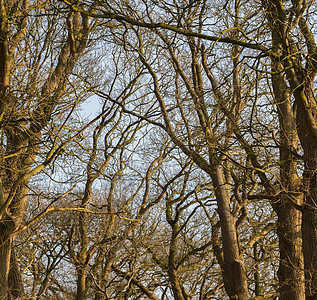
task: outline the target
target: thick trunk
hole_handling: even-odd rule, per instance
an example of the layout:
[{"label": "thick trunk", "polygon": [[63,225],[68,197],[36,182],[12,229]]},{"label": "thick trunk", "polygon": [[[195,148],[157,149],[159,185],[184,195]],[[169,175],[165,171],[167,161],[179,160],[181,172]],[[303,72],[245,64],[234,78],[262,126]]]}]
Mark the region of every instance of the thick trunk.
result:
[{"label": "thick trunk", "polygon": [[14,299],[22,299],[24,295],[24,289],[23,282],[20,270],[19,269],[15,251],[12,248],[11,252],[10,261],[10,268],[8,278],[9,288],[10,292]]},{"label": "thick trunk", "polygon": [[170,280],[174,297],[175,300],[185,300],[185,299],[182,292],[181,286],[179,282],[179,277],[178,279],[177,273],[174,266],[169,265],[168,275]]},{"label": "thick trunk", "polygon": [[[296,120],[300,142],[304,153],[304,169],[303,180],[304,208],[302,212],[302,231],[306,292],[306,299],[317,299],[317,192],[317,180],[316,176],[317,164],[317,106],[313,89],[313,83],[316,72],[316,57],[317,49],[314,37],[300,11],[295,9],[297,16],[300,20],[300,31],[305,39],[308,51],[306,58],[307,65],[305,69],[302,64],[302,58],[297,54],[301,51],[291,36],[287,34],[288,30],[286,21],[286,11],[280,2],[263,1],[264,6],[267,10],[267,15],[272,27],[272,32],[276,34],[276,39],[278,39],[283,51],[281,59],[288,82],[293,94],[295,101],[294,105],[297,111]],[[296,6],[295,0],[293,4]]]},{"label": "thick trunk", "polygon": [[303,266],[301,231],[301,213],[291,206],[283,197],[275,207],[278,217],[278,227],[277,231],[279,239],[280,261],[279,269],[278,271],[280,300],[300,300],[305,299],[305,288]]},{"label": "thick trunk", "polygon": [[220,220],[222,239],[224,263],[223,269],[224,273],[224,281],[225,289],[230,299],[239,300],[248,300],[248,294],[247,281],[243,262],[240,258],[239,248],[235,223],[235,220],[231,213],[230,206],[230,197],[224,181],[221,165],[218,164],[213,167],[214,171],[211,175],[215,191],[218,207],[218,212]]},{"label": "thick trunk", "polygon": [[[13,238],[9,236],[21,225],[27,199],[28,189],[25,181],[25,184],[12,189],[18,179],[19,172],[22,168],[26,173],[30,168],[26,162],[23,168],[21,166],[21,161],[17,159],[13,160],[8,159],[5,162],[8,167],[13,167],[11,168],[17,172],[13,172],[9,169],[4,176],[3,196],[2,200],[3,202],[2,207],[8,205],[6,210],[2,211],[0,225],[0,242],[5,244],[0,249],[0,275],[1,287],[0,295],[6,299],[21,299],[24,295],[24,288],[21,274],[19,269],[15,252],[12,248]],[[5,204],[10,198],[10,204]]]},{"label": "thick trunk", "polygon": [[[278,62],[273,62],[272,69],[273,73],[272,78],[273,91],[278,108],[280,132],[280,183],[282,191],[277,203],[273,203],[273,207],[278,217],[277,228],[277,232],[279,239],[280,263],[278,272],[280,300],[298,300],[305,299],[305,285],[304,281],[301,226],[301,212],[290,203],[294,201],[295,205],[301,205],[301,200],[299,194],[299,180],[297,174],[297,164],[294,155],[298,146],[298,138],[295,119],[293,115],[293,111],[290,100],[289,89],[283,74],[283,66]],[[280,54],[281,45],[279,41],[279,36],[277,32],[273,30],[272,35],[272,41],[275,48],[276,52]]]},{"label": "thick trunk", "polygon": [[312,149],[306,154],[311,153],[311,158],[305,160],[311,160],[314,156],[315,160],[314,167],[311,166],[305,169],[304,175],[304,179],[306,186],[305,208],[303,211],[303,219],[302,228],[303,242],[304,264],[305,268],[306,288],[306,293],[307,299],[317,299],[317,225],[317,180],[316,176],[317,162],[317,149]]},{"label": "thick trunk", "polygon": [[317,246],[317,230],[316,226],[317,222],[316,206],[317,200],[317,196],[316,179],[314,179],[314,185],[310,189],[310,193],[314,192],[314,196],[307,196],[305,204],[306,204],[306,208],[303,213],[303,222],[302,226],[303,244],[304,262],[305,268],[306,290],[306,299],[309,300],[317,299],[317,252],[316,254]]},{"label": "thick trunk", "polygon": [[86,268],[82,267],[79,267],[77,271],[78,275],[77,280],[77,289],[76,300],[82,300],[86,299],[86,276],[87,272]]},{"label": "thick trunk", "polygon": [[[11,240],[10,240],[0,247],[0,299],[6,300],[10,299],[9,292],[9,287],[8,280],[10,263],[11,249]],[[5,229],[1,229],[3,230],[0,230],[0,241],[4,239],[2,238],[1,240],[1,236],[2,237],[6,238],[7,236]]]},{"label": "thick trunk", "polygon": [[24,289],[22,277],[19,269],[17,260],[16,255],[12,247],[12,238],[8,239],[8,235],[14,231],[0,230],[0,240],[7,240],[0,248],[0,299],[21,299],[24,295]]},{"label": "thick trunk", "polygon": [[[236,221],[231,212],[230,205],[230,191],[225,181],[224,176],[223,167],[216,156],[214,158],[213,147],[209,147],[210,154],[209,156],[211,164],[208,168],[207,174],[210,174],[215,191],[215,195],[217,202],[222,238],[223,262],[223,276],[225,289],[230,299],[241,300],[248,299],[248,291],[247,280],[245,272],[244,264],[240,257],[240,251],[237,236]],[[235,117],[229,117],[228,111],[224,104],[226,101],[219,91],[217,82],[209,69],[207,65],[204,50],[202,46],[202,60],[203,66],[210,81],[214,94],[223,110],[229,119],[231,124]],[[239,59],[239,49],[234,46],[233,51],[234,77],[233,81],[234,87],[234,101],[239,102],[240,93],[239,74],[237,66]],[[208,115],[206,106],[203,104],[205,119],[209,121],[205,124],[201,122],[202,128],[206,128],[207,144],[214,145],[213,129],[212,122]],[[226,134],[230,137],[233,133],[232,129],[228,129]],[[227,145],[230,145],[230,138],[228,138]],[[218,254],[218,260],[221,260]],[[203,91],[202,85],[200,90]],[[238,15],[237,10],[235,15]]]},{"label": "thick trunk", "polygon": [[[301,104],[298,107],[297,121],[301,143],[304,151],[304,158],[305,168],[303,176],[303,183],[305,199],[303,213],[302,231],[303,239],[304,267],[305,265],[306,293],[306,299],[317,299],[317,217],[317,147],[307,129],[310,127],[303,111],[305,109]],[[306,91],[306,95],[311,105],[311,108],[315,116],[317,108],[313,96],[309,97],[308,94],[313,95],[308,91]]]},{"label": "thick trunk", "polygon": [[[15,203],[15,207],[11,210],[13,215],[16,216],[14,222],[11,217],[3,217],[0,226],[0,240],[1,244],[4,243],[0,248],[0,299],[18,299],[24,296],[24,290],[22,278],[18,265],[16,257],[15,252],[12,247],[13,238],[8,238],[20,224],[22,219],[21,220],[20,210],[23,210],[25,203],[25,198],[26,197],[22,196],[19,203],[20,207],[18,207]],[[25,187],[20,191],[25,193]]]}]

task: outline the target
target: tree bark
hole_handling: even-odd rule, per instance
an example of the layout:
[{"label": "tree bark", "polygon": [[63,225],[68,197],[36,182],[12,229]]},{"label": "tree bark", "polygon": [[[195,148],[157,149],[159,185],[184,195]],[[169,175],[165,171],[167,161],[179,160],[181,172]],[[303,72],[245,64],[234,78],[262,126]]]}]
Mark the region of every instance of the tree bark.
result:
[{"label": "tree bark", "polygon": [[[6,300],[10,300],[9,291],[9,287],[8,280],[10,263],[11,247],[11,240],[9,240],[1,247],[0,248],[0,275],[1,273],[0,280],[0,299]],[[4,225],[2,223],[0,226],[0,237],[2,237],[6,238],[7,236],[7,231]],[[0,241],[1,243],[1,238]]]},{"label": "tree bark", "polygon": [[[306,299],[317,299],[317,217],[317,146],[312,139],[307,130],[309,126],[305,117],[304,107],[300,105],[298,108],[297,117],[297,121],[301,143],[304,151],[304,160],[305,168],[303,176],[304,195],[305,195],[303,214],[302,230],[303,240],[303,248],[306,284]],[[316,117],[316,103],[314,97],[308,97],[311,106],[315,113],[314,114]]]},{"label": "tree bark", "polygon": [[[302,249],[302,236],[301,232],[302,214],[293,204],[300,206],[302,201],[300,193],[299,179],[297,173],[296,155],[298,144],[298,136],[296,126],[296,122],[291,104],[291,98],[281,63],[273,61],[272,66],[273,75],[271,79],[273,88],[274,97],[277,105],[279,118],[280,148],[280,181],[281,195],[277,202],[273,203],[273,207],[278,216],[277,229],[279,240],[280,263],[278,272],[279,282],[279,292],[281,300],[298,300],[305,299],[305,292],[304,269]],[[281,54],[281,50],[282,46],[279,41],[279,34],[274,29],[272,32],[272,42],[276,53]]]},{"label": "tree bark", "polygon": [[[307,22],[302,15],[306,8],[304,2],[292,1],[293,6],[292,10],[298,20],[299,28],[307,47],[308,53],[305,59],[307,63],[305,69],[302,64],[302,58],[299,54],[300,50],[290,34],[287,26],[294,25],[288,23],[286,11],[281,1],[268,1],[262,1],[274,37],[272,42],[277,41],[281,49],[280,60],[291,90],[295,99],[296,121],[299,139],[304,153],[304,170],[302,182],[302,190],[304,198],[302,213],[302,233],[305,277],[306,291],[305,289],[306,299],[316,299],[317,295],[317,230],[316,226],[317,222],[317,180],[316,176],[317,164],[317,106],[314,97],[312,82],[313,82],[316,74],[316,61],[317,49],[313,34],[309,28]],[[283,231],[290,230],[287,235],[281,233],[284,237],[284,247],[292,247],[289,243],[289,238],[296,238],[298,230],[280,226]],[[296,222],[297,218],[296,213],[291,211],[286,205],[281,206],[283,210],[288,209],[288,212],[283,216],[284,222],[288,218]],[[294,248],[292,249],[297,250],[298,245]]]},{"label": "tree bark", "polygon": [[212,169],[211,177],[213,182],[217,202],[221,228],[223,249],[224,265],[224,283],[226,291],[230,299],[235,300],[247,300],[248,298],[247,277],[246,279],[244,264],[240,257],[235,223],[235,220],[231,213],[229,192],[226,188],[226,185],[223,177],[222,166],[216,163],[215,163]]},{"label": "tree bark", "polygon": [[87,273],[87,269],[83,266],[79,266],[77,269],[77,287],[76,296],[76,300],[85,300],[86,298],[86,285]]},{"label": "tree bark", "polygon": [[14,299],[23,299],[24,295],[25,295],[22,277],[20,272],[17,260],[15,250],[13,249],[11,250],[10,263],[10,267],[8,279],[9,286],[10,292]]}]

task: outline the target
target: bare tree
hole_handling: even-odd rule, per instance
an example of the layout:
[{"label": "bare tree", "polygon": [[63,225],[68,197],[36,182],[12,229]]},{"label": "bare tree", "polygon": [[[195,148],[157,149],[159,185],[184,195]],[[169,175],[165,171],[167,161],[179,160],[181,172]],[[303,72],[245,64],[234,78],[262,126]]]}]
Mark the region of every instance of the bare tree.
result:
[{"label": "bare tree", "polygon": [[[316,105],[315,101],[316,49],[313,1],[218,1],[104,1],[82,1],[74,3],[66,0],[53,6],[45,6],[45,14],[25,3],[1,4],[0,79],[0,113],[2,130],[1,223],[0,274],[5,274],[0,281],[1,296],[9,299],[8,290],[15,299],[23,294],[23,287],[12,245],[14,235],[19,232],[33,176],[49,165],[67,164],[67,156],[79,162],[72,178],[85,183],[74,202],[54,209],[66,214],[72,224],[67,229],[68,253],[62,241],[46,243],[61,245],[50,252],[44,245],[40,257],[49,257],[52,264],[32,265],[33,276],[38,296],[49,290],[48,280],[62,291],[58,278],[51,275],[67,261],[75,266],[74,273],[77,277],[77,299],[86,299],[89,293],[97,299],[112,297],[127,299],[148,298],[205,299],[212,297],[236,299],[262,298],[301,299],[314,299],[317,293],[316,232]],[[96,25],[94,49],[111,44],[107,64],[113,63],[114,69],[103,75],[104,85],[83,72],[86,58],[80,61],[87,47],[89,34]],[[80,134],[99,118],[83,125],[72,117],[77,103],[87,95],[86,90],[95,92],[104,102],[100,121],[89,136]],[[133,158],[141,158],[135,143],[140,136],[150,150],[145,154],[146,163],[134,166]],[[195,226],[202,227],[209,226],[209,240],[195,241]],[[94,202],[94,185],[103,180],[107,196]],[[190,278],[190,266],[203,272],[201,285]],[[131,192],[128,187],[129,172],[137,178]],[[165,217],[159,221],[150,218],[150,212]],[[62,293],[75,297],[69,285]],[[65,199],[71,199],[69,180]],[[199,215],[206,216],[206,223],[195,219]],[[202,184],[193,179],[193,174],[199,174]],[[154,130],[159,138],[148,138]],[[153,239],[145,237],[147,232],[153,233]],[[215,199],[213,208],[205,205]],[[212,283],[210,277],[215,275],[217,283]],[[77,213],[78,219],[65,211]],[[163,229],[156,234],[158,223]],[[90,236],[91,230],[96,230],[98,234]],[[275,256],[278,247],[279,264]],[[84,168],[85,176],[78,175]],[[91,219],[95,226],[88,226]]]},{"label": "bare tree", "polygon": [[[1,242],[0,255],[0,298],[5,299],[12,297],[17,298],[23,295],[23,287],[17,266],[15,255],[11,251],[13,241],[12,234],[20,226],[24,213],[27,201],[29,179],[52,162],[62,147],[57,134],[61,129],[54,130],[57,135],[51,136],[51,144],[45,154],[42,146],[48,138],[47,129],[54,118],[58,118],[59,112],[65,112],[77,104],[64,98],[70,76],[77,62],[84,51],[87,45],[90,28],[88,17],[77,12],[70,11],[65,14],[57,15],[54,7],[47,4],[29,5],[28,1],[14,2],[0,1],[0,32],[1,36],[0,49],[0,109],[1,131],[1,189],[0,196],[1,207],[0,238]],[[43,159],[36,159],[40,152]],[[40,5],[43,10],[47,13],[41,14]]]},{"label": "bare tree", "polygon": [[[284,298],[302,299],[304,292],[303,265],[305,269],[306,297],[315,298],[315,284],[316,278],[314,269],[316,232],[312,229],[315,223],[314,197],[316,184],[315,173],[315,121],[314,83],[316,71],[315,63],[316,47],[312,17],[314,5],[303,1],[293,1],[289,3],[274,1],[263,1],[259,3],[243,3],[236,0],[233,8],[228,2],[221,3],[213,8],[209,1],[187,3],[183,2],[178,4],[164,2],[160,4],[142,2],[143,6],[137,9],[125,4],[109,3],[103,6],[97,6],[98,13],[88,13],[92,16],[115,20],[128,27],[145,28],[156,34],[162,40],[171,58],[173,67],[182,79],[193,100],[201,127],[208,139],[214,131],[208,128],[208,109],[204,111],[204,105],[201,94],[204,77],[193,66],[190,78],[185,66],[180,63],[178,57],[179,51],[175,46],[180,39],[185,45],[187,40],[202,40],[215,42],[213,49],[220,52],[221,44],[233,45],[234,71],[240,68],[239,53],[245,52],[244,59],[249,56],[254,63],[249,70],[263,71],[261,77],[268,78],[265,72],[272,72],[272,82],[267,84],[272,86],[272,93],[276,102],[271,102],[278,112],[280,141],[276,144],[276,139],[271,140],[280,150],[280,180],[275,176],[270,180],[270,175],[263,171],[262,159],[241,130],[238,119],[229,116],[233,113],[220,92],[221,86],[204,63],[204,67],[215,94],[219,101],[220,110],[235,127],[232,132],[246,152],[255,171],[278,217],[278,232],[280,243],[280,295]],[[165,109],[165,99],[161,92],[163,84],[160,77],[156,75],[157,68],[149,59],[148,53],[139,50],[140,59],[147,68],[153,79],[156,98],[160,104],[165,128],[175,142],[185,153],[193,158],[199,166],[208,173],[205,162],[181,140],[177,140],[178,136],[169,119],[170,108]],[[300,180],[301,163],[298,164],[298,138],[304,154],[304,177]],[[225,203],[218,184],[220,179],[216,176],[217,172],[213,171],[214,184],[217,189],[219,205]],[[192,42],[192,65],[196,66],[198,42]],[[240,93],[241,86],[234,75],[233,83],[236,96]],[[221,14],[228,16],[230,21],[217,24],[217,20],[221,19]],[[139,49],[150,42],[139,37]],[[267,63],[272,64],[272,71],[258,66]],[[261,140],[257,145],[257,149],[268,149]],[[267,124],[265,132],[271,135],[274,131]],[[212,14],[213,10],[220,14],[220,18]],[[254,109],[248,111],[253,119]],[[252,137],[255,128],[249,127]],[[258,90],[258,81],[252,86]],[[216,142],[211,140],[207,143],[211,145]],[[262,106],[254,103],[253,108]],[[271,115],[264,122],[270,122]],[[214,171],[218,165],[214,161]],[[235,245],[233,237],[230,244]],[[256,101],[260,98],[255,93]],[[303,234],[303,245],[300,239]],[[269,26],[261,26],[264,22]],[[240,287],[244,285],[240,279]],[[223,222],[222,229],[226,227]],[[292,103],[295,109],[291,109]]]}]

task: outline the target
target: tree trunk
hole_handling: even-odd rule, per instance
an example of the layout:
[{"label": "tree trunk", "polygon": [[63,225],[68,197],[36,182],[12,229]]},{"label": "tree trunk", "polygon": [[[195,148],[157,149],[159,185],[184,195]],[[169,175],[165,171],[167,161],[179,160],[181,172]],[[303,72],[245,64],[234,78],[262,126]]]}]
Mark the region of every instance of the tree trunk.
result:
[{"label": "tree trunk", "polygon": [[[317,299],[317,219],[317,146],[309,133],[308,129],[310,126],[304,112],[305,108],[301,105],[298,104],[297,121],[301,143],[304,151],[304,160],[305,168],[303,176],[303,183],[305,199],[304,204],[302,228],[303,242],[303,248],[306,284],[306,299]],[[306,96],[316,117],[317,111],[316,102],[311,93],[307,91],[310,87],[306,91]]]},{"label": "tree trunk", "polygon": [[187,300],[187,299],[186,295],[183,295],[181,283],[178,276],[176,268],[176,262],[177,244],[179,229],[178,223],[179,219],[179,211],[177,211],[174,220],[170,211],[170,204],[167,204],[166,213],[166,218],[168,222],[172,228],[172,234],[169,247],[168,268],[168,275],[171,285],[174,297],[175,300]]},{"label": "tree trunk", "polygon": [[[304,281],[301,227],[301,212],[292,205],[292,200],[296,205],[300,206],[302,201],[299,192],[299,179],[297,173],[297,163],[293,153],[296,153],[298,145],[298,138],[296,126],[296,122],[291,104],[289,91],[283,72],[283,65],[278,62],[272,62],[272,68],[273,74],[271,79],[273,88],[274,96],[278,108],[280,133],[280,180],[281,196],[276,203],[272,205],[278,217],[277,230],[279,241],[280,263],[278,272],[280,300],[298,300],[305,299],[305,285]],[[272,32],[272,42],[276,53],[281,54],[280,50],[282,46],[279,41],[279,34],[274,29]]]},{"label": "tree trunk", "polygon": [[87,270],[85,267],[81,266],[80,265],[77,269],[77,287],[76,300],[82,300],[86,299],[86,286]]},{"label": "tree trunk", "polygon": [[224,260],[224,281],[225,289],[230,299],[235,300],[247,300],[248,298],[247,277],[246,279],[244,264],[242,260],[240,260],[239,245],[238,245],[236,228],[235,224],[235,220],[231,213],[230,206],[230,199],[228,190],[226,188],[225,182],[223,177],[222,166],[216,163],[213,165],[213,171],[211,175],[215,191],[221,228]]},{"label": "tree trunk", "polygon": [[[16,189],[16,193],[11,203],[11,207],[7,209],[10,215],[5,212],[2,213],[2,217],[0,223],[0,242],[4,244],[0,248],[0,294],[1,295],[0,299],[18,299],[24,296],[24,288],[21,274],[19,269],[15,252],[12,248],[13,238],[9,236],[20,226],[27,198],[26,195],[28,190],[26,186],[21,186]],[[6,183],[6,190],[9,190],[13,184],[9,179]],[[9,174],[11,179],[15,182],[15,174]],[[9,193],[6,197],[10,197]]]},{"label": "tree trunk", "polygon": [[8,279],[9,287],[10,292],[14,299],[23,299],[24,293],[24,289],[23,282],[20,270],[19,269],[15,251],[14,249],[11,250],[10,263],[10,267]]},{"label": "tree trunk", "polygon": [[[11,240],[9,240],[1,247],[0,248],[0,275],[1,273],[0,280],[0,299],[6,300],[10,300],[9,291],[8,279],[9,273],[10,260],[11,252]],[[3,225],[4,224],[0,224],[2,225],[0,229],[0,241],[1,241],[5,240],[8,235],[6,230]]]},{"label": "tree trunk", "polygon": [[305,299],[305,288],[303,266],[301,232],[301,213],[291,206],[285,198],[281,198],[275,206],[275,210],[278,216],[277,228],[277,232],[279,239],[280,263],[278,272],[279,282],[279,288],[280,300],[300,300]]},{"label": "tree trunk", "polygon": [[[303,182],[304,204],[302,215],[302,231],[306,292],[306,299],[317,299],[317,189],[317,125],[317,106],[313,89],[313,82],[316,75],[317,66],[316,61],[317,48],[313,33],[309,28],[307,21],[302,14],[305,8],[304,4],[297,1],[292,1],[294,13],[299,21],[299,28],[308,49],[308,53],[305,58],[306,60],[306,66],[302,66],[302,58],[299,54],[301,51],[292,37],[289,33],[286,15],[286,11],[281,1],[263,1],[262,2],[267,12],[267,17],[270,23],[272,31],[282,50],[280,60],[282,64],[290,87],[295,99],[294,107],[297,111],[296,118],[299,139],[304,153],[304,167]],[[287,240],[284,245],[287,246]]]}]

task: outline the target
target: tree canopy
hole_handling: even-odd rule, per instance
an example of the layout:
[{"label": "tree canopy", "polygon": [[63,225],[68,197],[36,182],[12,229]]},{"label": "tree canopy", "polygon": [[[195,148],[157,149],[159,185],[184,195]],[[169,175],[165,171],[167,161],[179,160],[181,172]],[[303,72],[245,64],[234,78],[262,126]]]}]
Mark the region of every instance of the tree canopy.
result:
[{"label": "tree canopy", "polygon": [[317,61],[315,2],[299,0],[219,1],[206,0],[174,1],[137,0],[133,1],[6,1],[0,0],[0,123],[1,127],[0,220],[0,299],[174,299],[179,300],[244,299],[317,299],[317,129],[316,81]]}]

